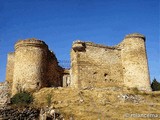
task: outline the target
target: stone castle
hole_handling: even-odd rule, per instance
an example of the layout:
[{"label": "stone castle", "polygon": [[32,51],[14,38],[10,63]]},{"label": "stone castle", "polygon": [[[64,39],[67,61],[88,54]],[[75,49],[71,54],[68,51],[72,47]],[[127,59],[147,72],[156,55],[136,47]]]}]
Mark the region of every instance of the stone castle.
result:
[{"label": "stone castle", "polygon": [[111,47],[98,44],[95,44],[91,42],[75,41],[72,46],[71,51],[71,69],[65,69],[60,66],[56,57],[52,50],[51,52],[45,42],[35,39],[30,39],[22,40],[18,41],[15,45],[15,51],[8,54],[8,58],[6,74],[6,80],[11,88],[12,95],[16,94],[20,90],[32,91],[36,91],[44,87],[71,87],[81,89],[92,88],[119,87],[124,87],[137,88],[140,90],[151,91],[148,64],[146,52],[145,39],[143,35],[136,33],[127,35],[121,43],[115,46]]}]

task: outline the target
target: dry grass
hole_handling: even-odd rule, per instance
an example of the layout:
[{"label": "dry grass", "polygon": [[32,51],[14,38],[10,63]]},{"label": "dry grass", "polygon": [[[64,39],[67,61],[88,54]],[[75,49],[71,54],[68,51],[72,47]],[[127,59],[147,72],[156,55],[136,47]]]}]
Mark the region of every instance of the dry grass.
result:
[{"label": "dry grass", "polygon": [[[148,114],[155,113],[160,114],[160,94],[159,92],[155,93],[138,92],[137,96],[141,98],[141,99],[138,103],[134,103],[131,101],[123,102],[125,101],[120,100],[117,96],[121,94],[134,94],[134,92],[133,91],[129,91],[117,92],[105,90],[94,90],[96,89],[90,90],[82,90],[67,88],[53,89],[55,88],[43,88],[38,92],[34,94],[35,99],[34,104],[38,107],[46,107],[47,105],[46,97],[48,94],[52,95],[51,107],[53,107],[59,109],[60,111],[67,120],[71,117],[75,118],[77,120],[99,120],[97,119],[104,120],[126,120],[124,119],[131,120],[137,120],[137,118],[125,118],[124,115],[128,113],[129,114],[134,113],[145,114],[143,113]],[[140,120],[145,119],[143,118],[138,118],[138,120]],[[147,120],[149,119],[144,118]]]}]

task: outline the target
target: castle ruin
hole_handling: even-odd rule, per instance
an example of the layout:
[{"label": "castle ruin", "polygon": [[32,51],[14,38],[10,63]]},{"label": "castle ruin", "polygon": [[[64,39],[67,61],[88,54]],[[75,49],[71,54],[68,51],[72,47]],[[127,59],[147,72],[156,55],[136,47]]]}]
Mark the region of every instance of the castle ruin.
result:
[{"label": "castle ruin", "polygon": [[94,88],[117,87],[124,87],[124,86],[132,88],[136,87],[140,90],[151,91],[148,65],[145,42],[145,37],[140,34],[136,33],[127,35],[121,43],[117,45],[112,47],[96,44],[91,42],[75,41],[72,46],[71,53],[71,68],[68,70],[61,67],[58,63],[58,61],[54,53],[49,50],[47,45],[42,41],[35,39],[19,40],[15,45],[15,51],[8,54],[8,58],[6,76],[6,80],[11,87],[12,96],[21,90],[32,91],[36,91],[44,87],[71,87],[81,89],[90,88]]}]

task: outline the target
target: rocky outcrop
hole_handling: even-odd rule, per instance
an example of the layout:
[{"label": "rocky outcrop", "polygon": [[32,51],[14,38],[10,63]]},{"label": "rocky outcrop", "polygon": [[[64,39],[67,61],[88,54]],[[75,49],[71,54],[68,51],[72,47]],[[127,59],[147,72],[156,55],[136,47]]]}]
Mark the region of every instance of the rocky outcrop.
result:
[{"label": "rocky outcrop", "polygon": [[39,120],[39,115],[40,111],[38,109],[32,108],[26,107],[28,108],[23,108],[19,109],[17,108],[3,107],[4,108],[0,108],[0,120],[2,119],[3,120]]},{"label": "rocky outcrop", "polygon": [[1,106],[7,103],[8,102],[9,92],[9,87],[7,82],[3,82],[5,83],[0,83],[0,106]]}]

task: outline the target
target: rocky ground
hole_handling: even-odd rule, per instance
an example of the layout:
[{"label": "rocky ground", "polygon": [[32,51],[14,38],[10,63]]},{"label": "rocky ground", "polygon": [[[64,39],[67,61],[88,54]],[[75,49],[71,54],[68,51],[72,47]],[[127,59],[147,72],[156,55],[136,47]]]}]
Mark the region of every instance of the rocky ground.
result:
[{"label": "rocky ground", "polygon": [[37,92],[33,94],[34,98],[34,103],[28,107],[20,107],[18,108],[14,106],[6,107],[0,107],[0,118],[4,120],[43,120],[56,118],[58,120],[160,120],[160,92],[141,92],[136,89],[133,89],[114,87],[100,89],[96,88],[87,88],[82,90],[70,88],[44,88]]},{"label": "rocky ground", "polygon": [[9,94],[8,95],[9,91],[8,87],[9,89],[9,87],[7,83],[8,82],[3,82],[5,83],[0,83],[0,104],[3,104],[8,102],[8,98]]},{"label": "rocky ground", "polygon": [[[97,89],[93,89],[95,88],[81,90],[69,88],[44,88],[42,89],[38,92],[34,94],[35,100],[34,104],[38,106],[48,106],[49,104],[50,108],[53,108],[59,110],[59,111],[63,116],[66,120],[74,119],[75,120],[138,120],[155,120],[159,120],[160,118],[160,92],[150,92],[148,93],[144,92],[140,92],[136,90],[123,89],[116,87],[111,87],[113,88]],[[48,94],[52,96],[51,101],[52,102],[48,104],[47,99]],[[138,116],[139,114],[142,115],[149,115],[147,116]],[[148,116],[151,115],[153,116]]]},{"label": "rocky ground", "polygon": [[39,119],[39,115],[40,111],[38,109],[26,107],[24,108],[16,108],[8,107],[4,106],[6,107],[1,107],[0,110],[0,118],[3,120],[37,120]]}]

